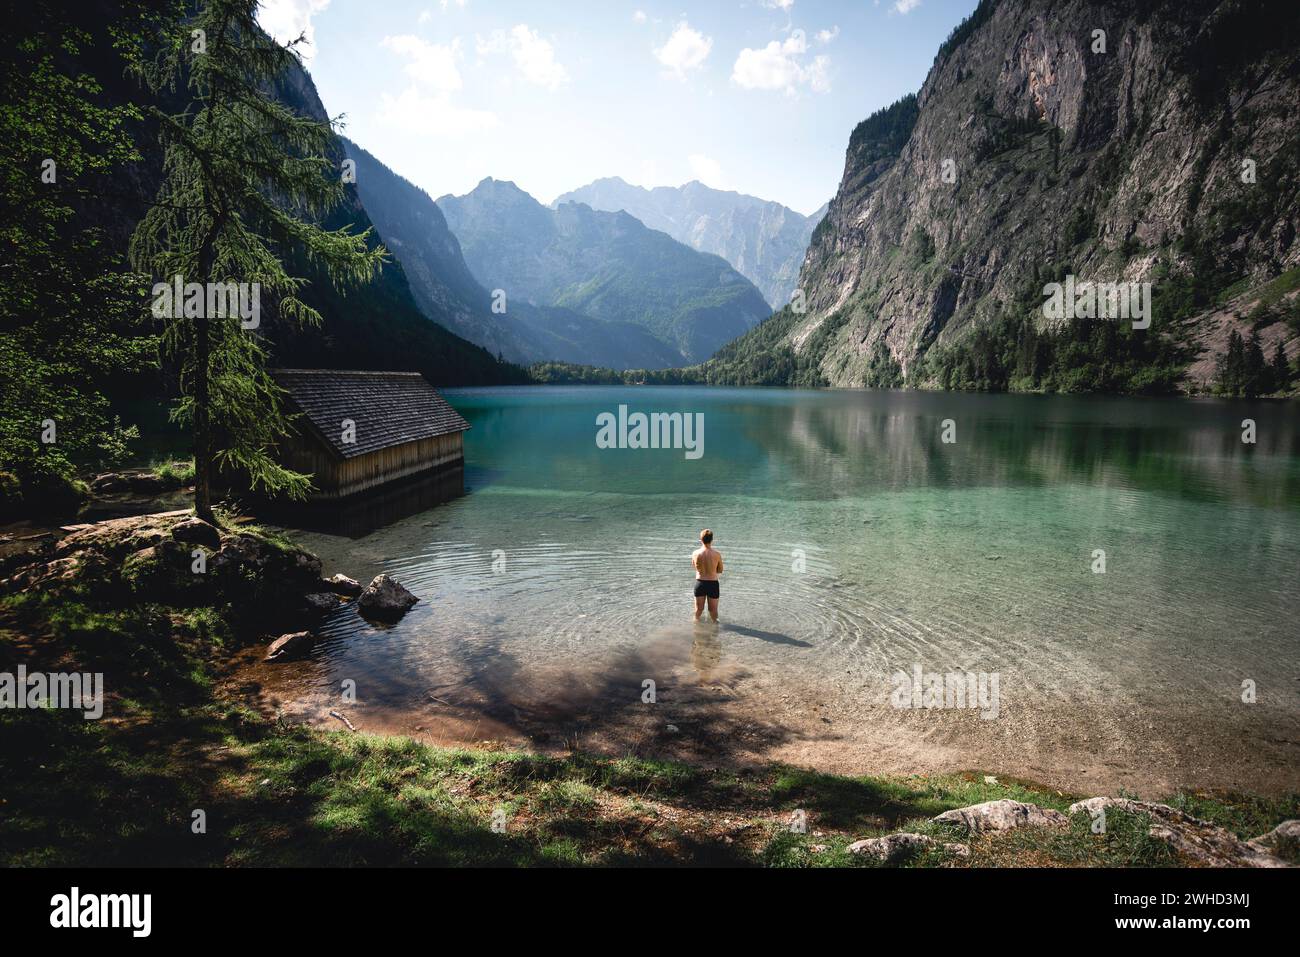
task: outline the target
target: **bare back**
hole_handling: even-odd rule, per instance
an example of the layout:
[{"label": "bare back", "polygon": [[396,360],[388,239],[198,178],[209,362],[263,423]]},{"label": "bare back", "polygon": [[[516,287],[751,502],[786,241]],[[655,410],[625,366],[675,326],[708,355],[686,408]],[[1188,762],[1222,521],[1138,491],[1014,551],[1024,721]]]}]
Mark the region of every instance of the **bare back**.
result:
[{"label": "bare back", "polygon": [[692,556],[692,562],[696,572],[696,579],[703,581],[716,581],[723,570],[723,560],[720,552],[710,546],[704,546],[694,552]]}]

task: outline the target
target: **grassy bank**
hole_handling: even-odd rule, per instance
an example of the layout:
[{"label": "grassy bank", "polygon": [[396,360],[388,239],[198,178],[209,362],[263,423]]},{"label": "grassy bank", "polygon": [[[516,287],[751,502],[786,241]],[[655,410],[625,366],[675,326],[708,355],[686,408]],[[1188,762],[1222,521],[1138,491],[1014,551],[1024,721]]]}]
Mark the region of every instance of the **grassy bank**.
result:
[{"label": "grassy bank", "polygon": [[[1183,863],[1167,845],[1149,836],[1146,815],[1113,811],[1105,835],[1091,834],[1088,814],[1075,815],[1067,829],[1025,828],[1002,835],[971,839],[930,819],[941,811],[1007,797],[1063,811],[1080,797],[1028,782],[990,780],[982,773],[895,777],[843,777],[777,765],[740,770],[693,767],[639,756],[541,755],[429,747],[405,738],[290,727],[215,697],[213,689],[223,651],[246,640],[210,607],[138,602],[117,608],[118,597],[73,579],[60,590],[43,589],[0,599],[0,669],[103,671],[109,696],[102,721],[64,710],[0,711],[0,864],[11,865],[641,865],[872,866],[875,862],[846,850],[854,840],[905,830],[971,845],[969,858],[928,850],[903,863],[915,866],[1169,866]],[[1300,813],[1300,799],[1182,794],[1151,795],[1249,839]],[[790,830],[796,811],[806,817],[806,834]],[[202,811],[206,831],[195,833],[195,811]]]}]

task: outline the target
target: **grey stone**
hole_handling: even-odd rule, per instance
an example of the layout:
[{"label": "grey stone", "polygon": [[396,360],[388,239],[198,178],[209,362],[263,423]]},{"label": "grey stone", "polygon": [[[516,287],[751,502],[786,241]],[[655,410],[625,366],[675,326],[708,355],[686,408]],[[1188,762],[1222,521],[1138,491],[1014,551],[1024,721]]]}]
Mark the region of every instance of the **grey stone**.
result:
[{"label": "grey stone", "polygon": [[1291,819],[1283,822],[1266,834],[1262,835],[1246,842],[1255,847],[1271,851],[1286,847],[1293,849],[1300,849],[1300,820]]},{"label": "grey stone", "polygon": [[302,656],[315,644],[315,638],[311,632],[303,631],[283,635],[277,639],[270,645],[265,660],[269,662],[288,661]]},{"label": "grey stone", "polygon": [[177,523],[172,527],[171,534],[175,540],[183,543],[202,546],[211,552],[215,552],[221,548],[221,537],[220,532],[216,527],[197,517],[193,517]]},{"label": "grey stone", "polygon": [[359,582],[341,573],[337,573],[325,581],[326,587],[336,594],[351,597],[359,596],[363,589]]},{"label": "grey stone", "polygon": [[848,846],[848,853],[871,857],[886,863],[896,863],[933,848],[940,847],[947,852],[960,857],[969,857],[970,851],[968,845],[955,843],[941,843],[927,836],[909,832],[898,832],[881,837],[862,840]]},{"label": "grey stone", "polygon": [[1163,804],[1102,796],[1075,803],[1070,809],[1071,814],[1086,812],[1095,817],[1101,811],[1117,809],[1131,813],[1147,815],[1153,819],[1149,835],[1167,844],[1185,858],[1202,865],[1222,867],[1286,867],[1286,863],[1256,843],[1244,841],[1224,828]]},{"label": "grey stone", "polygon": [[937,822],[957,825],[972,834],[1007,831],[1021,826],[1066,826],[1069,822],[1068,817],[1058,811],[1008,799],[1002,799],[944,812],[932,819]]},{"label": "grey stone", "polygon": [[359,599],[360,611],[365,617],[386,622],[394,622],[402,617],[419,599],[386,573],[375,577],[364,590]]}]

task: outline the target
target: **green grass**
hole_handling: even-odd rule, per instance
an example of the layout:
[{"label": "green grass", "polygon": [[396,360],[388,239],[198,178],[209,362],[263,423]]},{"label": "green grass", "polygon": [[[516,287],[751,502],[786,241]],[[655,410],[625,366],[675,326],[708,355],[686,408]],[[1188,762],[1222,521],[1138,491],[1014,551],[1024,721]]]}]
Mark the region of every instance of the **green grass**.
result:
[{"label": "green grass", "polygon": [[[626,756],[618,759],[433,748],[408,739],[283,726],[241,709],[211,702],[170,712],[124,704],[128,718],[120,723],[86,722],[62,712],[4,713],[0,731],[10,743],[0,769],[9,786],[0,831],[0,864],[86,866],[132,863],[221,866],[726,864],[781,867],[880,866],[846,851],[852,841],[907,829],[962,844],[969,839],[930,819],[942,810],[1006,796],[1065,809],[1073,797],[1025,783],[987,784],[979,774],[914,777],[842,777],[777,765],[736,774]],[[1180,863],[1166,845],[1149,837],[1146,816],[1111,811],[1106,835],[1093,835],[1087,814],[1076,815],[1068,829],[1026,829],[973,841],[969,860],[935,849],[904,863],[914,866],[1170,866]],[[1297,802],[1197,798],[1197,812],[1252,836],[1297,813]],[[192,835],[189,823],[196,807],[207,812],[208,833]],[[790,831],[791,811],[805,811],[807,833]]]},{"label": "green grass", "polygon": [[151,464],[150,471],[157,477],[165,482],[171,487],[179,488],[191,484],[195,477],[195,465],[191,458],[187,461],[168,460],[163,462]]}]

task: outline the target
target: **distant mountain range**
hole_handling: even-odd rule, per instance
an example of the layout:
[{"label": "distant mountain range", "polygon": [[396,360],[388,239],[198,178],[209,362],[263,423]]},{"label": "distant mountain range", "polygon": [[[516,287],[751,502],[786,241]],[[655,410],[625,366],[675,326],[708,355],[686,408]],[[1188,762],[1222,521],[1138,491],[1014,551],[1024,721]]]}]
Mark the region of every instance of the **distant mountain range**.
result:
[{"label": "distant mountain range", "polygon": [[[437,203],[459,243],[470,272],[485,289],[505,291],[509,316],[522,306],[566,309],[575,323],[582,317],[638,326],[675,351],[675,359],[657,367],[704,361],[720,347],[758,324],[772,312],[760,291],[720,256],[700,252],[622,212],[599,211],[572,201],[549,209],[512,183],[487,178],[466,196],[442,196]],[[598,363],[617,367],[646,366],[630,358],[618,363]]]},{"label": "distant mountain range", "polygon": [[679,187],[658,187],[651,189],[632,185],[617,177],[601,179],[563,195],[552,204],[554,209],[570,202],[578,202],[600,211],[625,211],[653,230],[659,230],[699,251],[721,256],[757,287],[774,311],[790,303],[813,230],[825,215],[827,206],[807,217],[781,204],[730,191],[721,191],[693,181]]},{"label": "distant mountain range", "polygon": [[404,267],[416,299],[423,311],[453,332],[512,362],[524,364],[552,360],[622,369],[631,367],[656,369],[683,364],[680,352],[635,323],[597,320],[565,308],[533,305],[520,299],[506,301],[507,314],[493,313],[491,295],[471,272],[440,208],[426,192],[398,175],[357,144],[344,140],[347,155],[356,162],[357,190],[387,248]]}]

